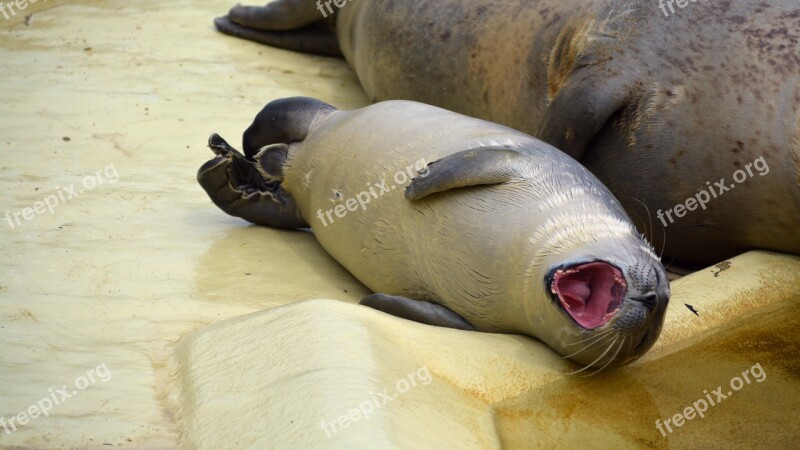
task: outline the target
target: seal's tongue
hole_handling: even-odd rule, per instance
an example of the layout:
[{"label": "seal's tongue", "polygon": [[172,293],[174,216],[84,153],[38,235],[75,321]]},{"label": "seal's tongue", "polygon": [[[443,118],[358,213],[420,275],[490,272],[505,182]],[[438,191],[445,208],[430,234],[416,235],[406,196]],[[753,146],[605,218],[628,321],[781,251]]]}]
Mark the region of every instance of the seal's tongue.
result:
[{"label": "seal's tongue", "polygon": [[603,261],[577,265],[566,269],[560,269],[556,272],[552,285],[552,292],[557,295],[562,305],[571,317],[581,326],[586,329],[595,329],[607,323],[619,309],[622,304],[627,287],[622,272],[613,266]]}]

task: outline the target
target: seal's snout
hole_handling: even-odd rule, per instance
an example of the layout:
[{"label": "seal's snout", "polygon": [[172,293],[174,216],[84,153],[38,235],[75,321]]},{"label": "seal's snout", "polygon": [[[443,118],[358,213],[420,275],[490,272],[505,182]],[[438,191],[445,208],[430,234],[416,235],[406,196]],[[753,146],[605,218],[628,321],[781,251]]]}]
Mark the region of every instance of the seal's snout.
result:
[{"label": "seal's snout", "polygon": [[622,271],[614,266],[604,262],[591,262],[558,269],[554,273],[551,288],[551,292],[556,295],[566,312],[582,327],[589,330],[597,328],[608,323],[621,307],[626,294],[627,286]]}]

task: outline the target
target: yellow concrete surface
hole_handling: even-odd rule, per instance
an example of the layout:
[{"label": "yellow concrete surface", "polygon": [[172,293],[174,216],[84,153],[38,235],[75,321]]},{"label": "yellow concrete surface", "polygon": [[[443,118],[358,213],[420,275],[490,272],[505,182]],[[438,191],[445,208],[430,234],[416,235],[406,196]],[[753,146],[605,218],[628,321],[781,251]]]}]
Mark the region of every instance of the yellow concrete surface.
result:
[{"label": "yellow concrete surface", "polygon": [[[28,26],[21,23],[0,28],[0,127],[2,215],[9,211],[11,222],[0,216],[2,259],[0,273],[0,417],[13,418],[66,384],[71,389],[78,377],[105,362],[112,376],[108,382],[97,381],[36,418],[8,434],[0,427],[0,447],[55,448],[126,446],[172,448],[178,445],[180,426],[167,402],[168,358],[183,335],[220,320],[303,299],[328,296],[355,303],[367,291],[323,251],[310,233],[274,231],[228,217],[212,205],[194,178],[200,165],[213,155],[205,145],[209,134],[216,131],[236,142],[246,125],[269,99],[308,94],[348,109],[367,104],[363,93],[344,62],[249,45],[216,33],[210,20],[230,6],[228,2],[67,2],[33,15]],[[21,215],[21,211],[53,195],[58,200],[51,213]]]},{"label": "yellow concrete surface", "polygon": [[[212,325],[182,340],[173,365],[178,389],[172,389],[188,446],[196,448],[220,448],[230,444],[237,448],[386,448],[431,449],[454,448],[739,448],[792,448],[800,435],[800,395],[797,333],[796,286],[800,279],[800,259],[762,252],[751,252],[726,262],[724,272],[717,268],[701,271],[676,282],[661,341],[646,357],[631,366],[586,377],[568,374],[576,370],[543,344],[523,337],[438,329],[395,318],[361,307],[325,299],[299,302]],[[757,364],[757,368],[732,396],[709,408],[708,417],[692,419],[664,437],[655,426],[655,420],[674,416],[721,385],[727,397],[731,380]],[[698,316],[684,305],[690,301]]]},{"label": "yellow concrete surface", "polygon": [[[39,1],[8,20],[0,14],[0,196],[2,200],[0,286],[0,448],[290,448],[547,448],[555,446],[680,448],[753,447],[791,448],[800,442],[800,410],[797,303],[800,290],[800,258],[754,251],[672,283],[674,295],[661,341],[642,361],[623,369],[586,377],[566,375],[575,368],[532,339],[437,329],[397,319],[352,304],[368,292],[320,248],[311,234],[250,226],[217,210],[194,180],[197,168],[212,155],[204,143],[214,131],[235,143],[256,112],[270,99],[299,95],[313,96],[345,109],[367,105],[367,98],[343,60],[290,53],[216,34],[210,20],[231,6],[229,1]],[[671,417],[757,363],[767,377],[748,384],[698,418],[662,437],[653,422]],[[341,419],[367,402],[381,403],[366,415]],[[384,388],[397,397],[383,404]]]}]

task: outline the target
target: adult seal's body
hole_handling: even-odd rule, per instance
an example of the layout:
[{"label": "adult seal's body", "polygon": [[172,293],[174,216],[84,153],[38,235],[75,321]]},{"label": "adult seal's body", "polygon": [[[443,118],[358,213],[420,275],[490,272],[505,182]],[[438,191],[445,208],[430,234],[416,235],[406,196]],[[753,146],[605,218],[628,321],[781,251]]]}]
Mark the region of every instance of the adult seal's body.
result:
[{"label": "adult seal's body", "polygon": [[683,8],[673,1],[499,0],[355,0],[351,1],[281,0],[261,8],[237,7],[215,23],[222,32],[285,48],[329,54],[342,53],[355,70],[367,93],[376,100],[401,98],[420,101],[513,127],[546,141],[579,160],[611,190],[658,249],[666,238],[665,256],[696,263],[715,262],[754,247],[800,254],[800,5],[794,0],[684,2]]},{"label": "adult seal's body", "polygon": [[658,337],[670,291],[663,267],[609,191],[581,165],[554,148],[521,132],[419,103],[403,101],[384,102],[355,111],[339,111],[321,102],[304,97],[272,102],[261,111],[244,135],[244,155],[239,154],[214,134],[209,144],[218,156],[201,167],[197,179],[215,203],[230,214],[264,225],[289,228],[310,226],[324,248],[365,285],[378,293],[361,302],[392,314],[430,324],[493,332],[521,333],[539,338],[557,351],[588,367],[628,363],[643,354]]}]

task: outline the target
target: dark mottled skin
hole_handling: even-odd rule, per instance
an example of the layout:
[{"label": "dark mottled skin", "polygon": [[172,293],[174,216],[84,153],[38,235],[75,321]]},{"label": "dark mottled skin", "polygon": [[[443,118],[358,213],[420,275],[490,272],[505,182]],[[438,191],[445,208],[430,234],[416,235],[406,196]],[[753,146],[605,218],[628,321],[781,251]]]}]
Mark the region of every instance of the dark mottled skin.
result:
[{"label": "dark mottled skin", "polygon": [[[800,254],[800,4],[796,0],[742,1],[697,1],[665,17],[657,1],[507,0],[351,0],[334,15],[339,49],[354,68],[368,95],[374,100],[412,99],[514,127],[547,141],[581,161],[609,187],[658,250],[664,245],[666,257],[697,264],[713,263],[754,247]],[[691,211],[664,228],[655,213],[668,210],[723,177],[727,186],[733,183],[733,172],[763,156],[770,172],[761,177],[756,170],[745,181],[707,204],[707,209]],[[270,29],[248,20],[232,9],[231,20],[252,28]],[[281,0],[301,7],[317,9],[311,0]]]}]

